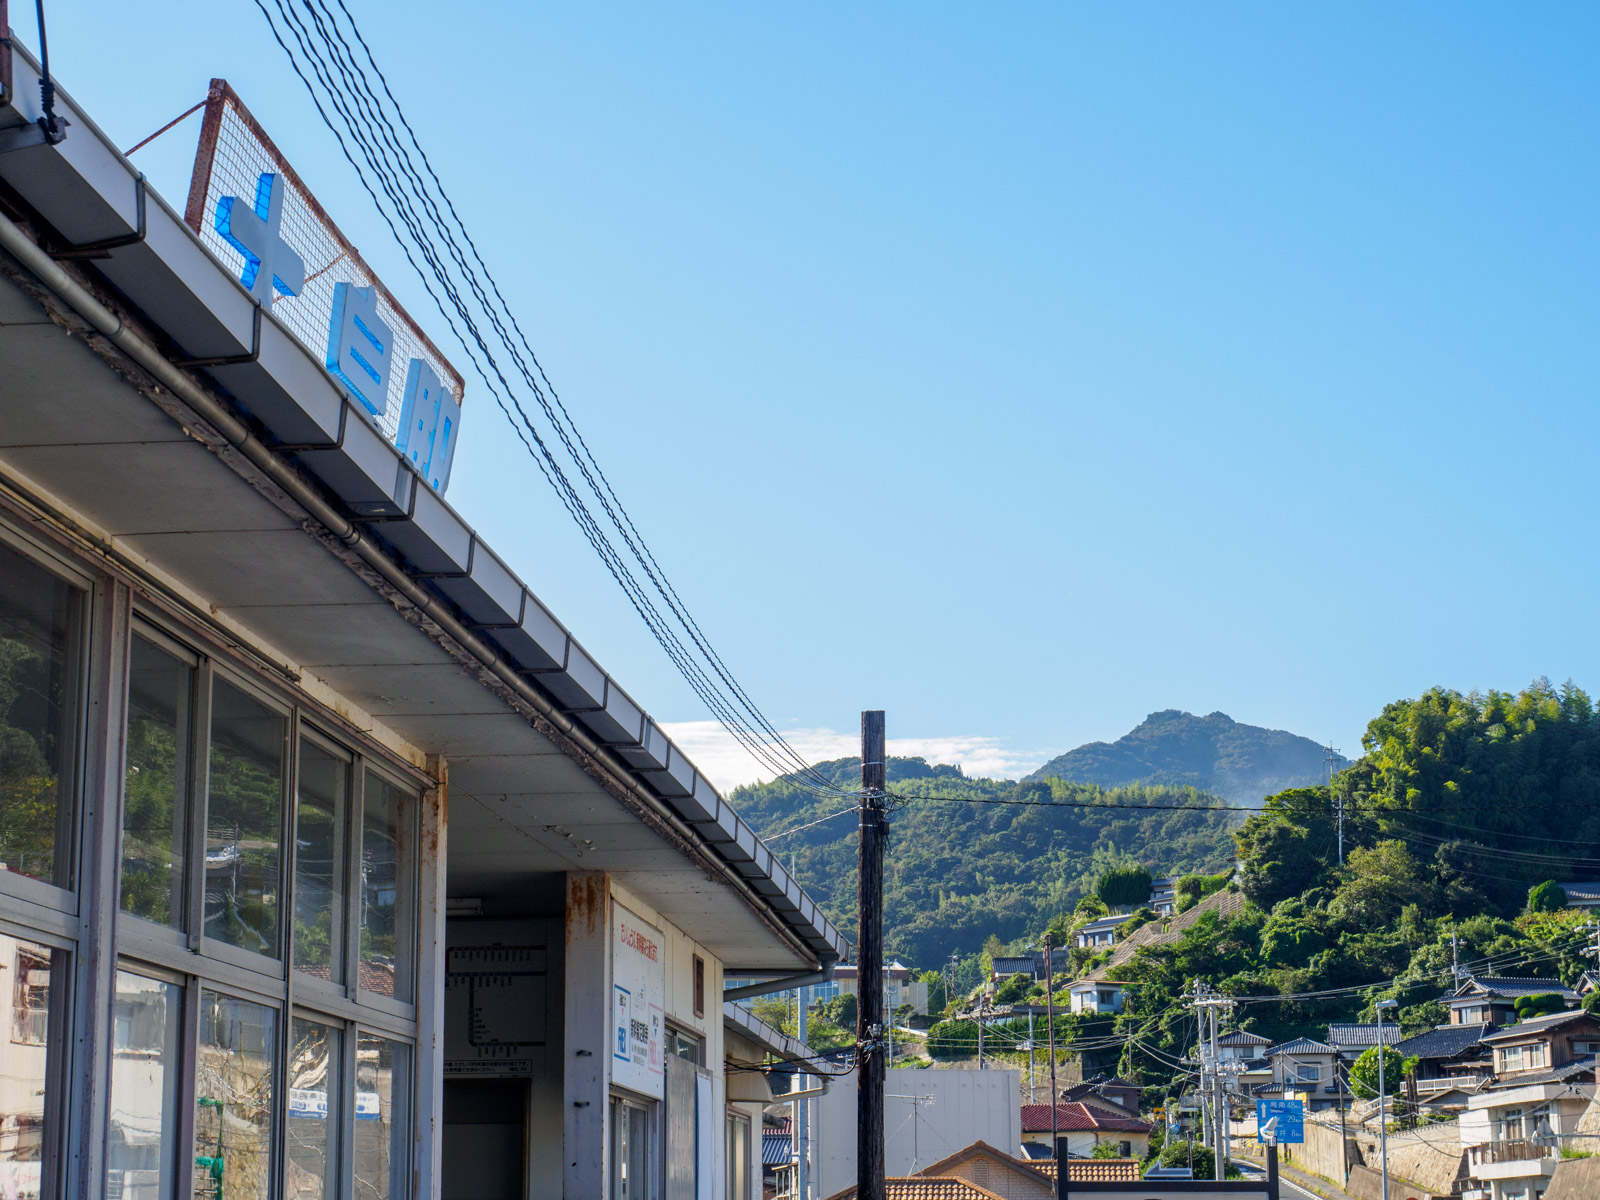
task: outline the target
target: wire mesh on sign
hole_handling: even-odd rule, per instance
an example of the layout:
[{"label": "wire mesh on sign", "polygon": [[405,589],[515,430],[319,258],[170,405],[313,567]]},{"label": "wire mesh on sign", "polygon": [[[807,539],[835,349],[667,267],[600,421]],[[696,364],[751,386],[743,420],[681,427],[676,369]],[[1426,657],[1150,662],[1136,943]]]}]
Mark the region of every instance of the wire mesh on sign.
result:
[{"label": "wire mesh on sign", "polygon": [[326,362],[335,289],[339,283],[376,288],[378,314],[394,335],[387,408],[376,420],[392,442],[396,434],[409,361],[415,357],[427,363],[459,402],[464,392],[463,379],[391,295],[336,226],[225,80],[212,79],[184,218],[206,247],[237,275],[244,271],[245,257],[218,232],[215,218],[220,200],[231,196],[251,205],[262,173],[277,174],[283,191],[280,237],[299,255],[305,269],[305,285],[296,296],[273,293],[271,311],[320,362]]}]

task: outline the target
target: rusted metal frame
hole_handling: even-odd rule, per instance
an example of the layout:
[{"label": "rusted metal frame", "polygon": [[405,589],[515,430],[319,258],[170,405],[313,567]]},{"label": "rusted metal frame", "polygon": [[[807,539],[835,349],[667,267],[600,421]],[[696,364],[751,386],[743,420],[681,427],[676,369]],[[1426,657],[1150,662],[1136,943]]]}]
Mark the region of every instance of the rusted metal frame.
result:
[{"label": "rusted metal frame", "polygon": [[200,235],[203,224],[206,194],[214,163],[215,153],[220,134],[226,80],[213,78],[209,85],[205,109],[184,217],[185,222],[196,235]]},{"label": "rusted metal frame", "polygon": [[207,101],[203,100],[185,111],[123,153],[123,157],[129,157],[133,153],[147,145],[186,119],[195,112],[204,107]]},{"label": "rusted metal frame", "polygon": [[350,260],[370,281],[379,294],[405,323],[421,345],[455,375],[452,390],[458,402],[464,395],[464,379],[393,295],[336,224],[231,86],[225,79],[213,79],[185,218],[195,233],[200,232],[204,219],[205,194],[211,176],[224,107],[231,105],[237,117],[277,165],[286,181],[294,187],[313,214],[325,227]]}]

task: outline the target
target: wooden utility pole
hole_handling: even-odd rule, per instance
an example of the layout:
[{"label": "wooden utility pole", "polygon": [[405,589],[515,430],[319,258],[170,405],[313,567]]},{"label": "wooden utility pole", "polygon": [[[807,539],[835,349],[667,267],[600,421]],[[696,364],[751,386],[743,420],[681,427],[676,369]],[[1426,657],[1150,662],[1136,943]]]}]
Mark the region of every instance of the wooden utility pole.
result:
[{"label": "wooden utility pole", "polygon": [[1053,955],[1052,940],[1048,932],[1043,940],[1046,960],[1046,997],[1049,1063],[1051,1120],[1051,1147],[1058,1160],[1057,1198],[1064,1198],[1067,1194],[1067,1174],[1059,1143],[1058,1120],[1059,1116],[1057,1082],[1053,995]]},{"label": "wooden utility pole", "polygon": [[885,1200],[884,1121],[885,1071],[883,993],[883,873],[887,765],[884,711],[863,711],[861,726],[861,793],[858,862],[858,982],[857,1060],[859,1067],[858,1108],[858,1200]]}]

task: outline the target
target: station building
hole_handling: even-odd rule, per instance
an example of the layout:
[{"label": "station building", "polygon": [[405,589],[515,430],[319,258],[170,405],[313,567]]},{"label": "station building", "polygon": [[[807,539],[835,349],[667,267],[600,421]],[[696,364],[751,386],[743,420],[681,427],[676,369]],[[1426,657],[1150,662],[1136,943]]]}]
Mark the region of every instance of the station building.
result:
[{"label": "station building", "polygon": [[426,461],[395,447],[405,363],[393,369],[393,395],[359,397],[319,353],[312,272],[381,294],[396,342],[450,391],[442,411],[473,414],[449,365],[389,298],[225,85],[215,85],[206,118],[215,149],[284,188],[295,211],[305,288],[292,298],[251,286],[218,240],[216,174],[177,212],[62,91],[60,139],[41,126],[39,65],[20,44],[0,44],[0,1196],[137,1200],[424,1200],[435,1197],[745,1200],[760,1191],[761,1063],[773,1054],[805,1064],[806,1050],[723,999],[723,978],[819,981],[847,949],[843,938],[680,750],[445,500]]}]

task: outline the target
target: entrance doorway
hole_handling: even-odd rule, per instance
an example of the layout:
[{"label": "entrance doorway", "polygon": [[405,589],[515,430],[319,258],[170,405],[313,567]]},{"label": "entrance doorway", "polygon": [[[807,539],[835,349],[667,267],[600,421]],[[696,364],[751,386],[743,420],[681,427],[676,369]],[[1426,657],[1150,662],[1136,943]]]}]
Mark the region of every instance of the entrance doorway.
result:
[{"label": "entrance doorway", "polygon": [[527,1181],[526,1158],[529,1088],[527,1080],[446,1079],[444,1084],[442,1200],[525,1200]]}]

